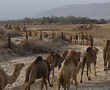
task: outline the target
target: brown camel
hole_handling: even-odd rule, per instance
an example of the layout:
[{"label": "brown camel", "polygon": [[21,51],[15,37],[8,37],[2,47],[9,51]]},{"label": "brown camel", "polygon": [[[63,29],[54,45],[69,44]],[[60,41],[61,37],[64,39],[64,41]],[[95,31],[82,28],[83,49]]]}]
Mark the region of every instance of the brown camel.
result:
[{"label": "brown camel", "polygon": [[82,83],[82,79],[85,65],[87,65],[87,74],[88,80],[91,80],[91,78],[88,73],[89,73],[89,70],[91,73],[91,66],[92,62],[94,65],[95,75],[96,77],[96,64],[98,51],[98,48],[94,47],[88,47],[85,53],[84,53],[82,67],[81,80],[80,82]]},{"label": "brown camel", "polygon": [[6,86],[8,84],[13,84],[15,82],[19,75],[21,70],[24,66],[24,64],[22,63],[18,63],[20,64],[16,64],[15,67],[14,71],[12,75],[7,75],[4,70],[0,68],[0,90],[3,90]]},{"label": "brown camel", "polygon": [[80,69],[81,65],[81,63],[76,63],[79,62],[80,55],[79,57],[78,54],[79,56],[79,52],[76,52],[72,50],[73,51],[70,51],[66,57],[66,58],[63,63],[61,67],[58,72],[58,77],[57,75],[58,79],[58,90],[60,90],[61,84],[64,89],[65,90],[69,90],[70,88],[70,80],[73,79],[75,80],[76,90],[77,88],[77,75]]},{"label": "brown camel", "polygon": [[59,69],[61,66],[61,64],[64,60],[64,58],[60,56],[60,54],[53,52],[51,52],[46,58],[47,62],[51,65],[52,77],[52,84],[54,80],[54,70],[56,66],[57,68],[57,65]]},{"label": "brown camel", "polygon": [[41,84],[41,90],[42,90],[44,85],[45,85],[46,89],[47,90],[48,90],[47,83],[47,79],[49,83],[50,88],[52,85],[51,86],[49,78],[50,74],[50,66],[46,60],[42,60],[44,59],[40,56],[38,56],[36,60],[27,68],[26,73],[25,84],[24,82],[25,86],[25,90],[30,90],[30,86],[34,83],[36,79],[42,79]]},{"label": "brown camel", "polygon": [[110,68],[110,59],[109,61],[110,55],[110,40],[106,40],[105,43],[104,50],[103,48],[103,53],[104,65],[104,70],[108,70],[106,69]]}]

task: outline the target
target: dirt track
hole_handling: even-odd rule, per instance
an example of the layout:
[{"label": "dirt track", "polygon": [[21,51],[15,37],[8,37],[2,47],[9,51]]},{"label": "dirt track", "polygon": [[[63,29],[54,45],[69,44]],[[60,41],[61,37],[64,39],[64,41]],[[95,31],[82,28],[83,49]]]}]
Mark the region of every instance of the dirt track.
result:
[{"label": "dirt track", "polygon": [[[100,47],[98,47],[100,51],[99,51],[98,55],[97,64],[97,77],[94,76],[94,74],[93,69],[92,72],[93,72],[92,75],[91,73],[92,79],[91,81],[87,81],[86,73],[84,73],[84,77],[83,80],[84,80],[83,84],[79,84],[78,89],[79,90],[89,90],[87,89],[94,90],[110,90],[110,74],[109,70],[108,73],[103,71],[103,63],[102,52],[102,48]],[[13,72],[13,68],[14,68],[13,64],[22,62],[26,65],[25,66],[22,70],[20,75],[16,82],[12,85],[8,85],[5,90],[24,90],[24,85],[23,85],[25,77],[25,70],[30,63],[35,59],[35,56],[28,56],[30,57],[19,58],[15,60],[13,60],[9,62],[2,62],[0,66],[9,74],[11,74]],[[38,80],[36,80],[36,83],[31,86],[31,90],[39,90],[40,88],[40,81]],[[70,46],[67,48],[72,49],[83,51],[87,48],[86,47],[80,46],[74,46],[74,49],[73,46]],[[53,88],[49,88],[49,90],[57,90],[57,84],[55,83]],[[71,89],[69,90],[73,90],[75,89],[74,85],[71,85]],[[80,75],[78,75],[78,80],[80,80]],[[56,70],[56,75],[57,73],[57,68]],[[57,78],[56,76],[55,78]],[[63,90],[62,88],[61,90]]]}]

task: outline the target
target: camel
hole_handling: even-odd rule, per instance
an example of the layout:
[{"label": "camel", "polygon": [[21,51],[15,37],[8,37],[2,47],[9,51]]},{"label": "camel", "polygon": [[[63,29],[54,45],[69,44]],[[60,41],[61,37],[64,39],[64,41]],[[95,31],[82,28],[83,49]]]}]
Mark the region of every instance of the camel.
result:
[{"label": "camel", "polygon": [[80,57],[79,55],[78,57],[79,53],[80,52],[72,51],[74,50],[70,51],[63,62],[62,66],[61,67],[58,72],[57,78],[58,80],[57,79],[58,83],[58,90],[60,90],[61,86],[65,89],[63,90],[69,90],[70,88],[70,83],[71,79],[74,79],[75,80],[76,90],[77,88],[77,75],[80,69],[81,65],[81,63],[76,63],[81,61],[79,61]]},{"label": "camel", "polygon": [[41,79],[42,80],[41,83],[41,90],[42,90],[44,86],[45,84],[46,90],[48,90],[47,83],[47,79],[49,83],[50,88],[51,86],[52,88],[52,83],[51,85],[49,77],[50,75],[50,66],[46,60],[45,60],[40,56],[39,55],[33,63],[32,61],[32,64],[27,68],[26,72],[26,76],[24,86],[25,84],[25,90],[30,90],[30,86],[34,83],[36,79]]},{"label": "camel", "polygon": [[15,82],[19,75],[21,70],[24,66],[24,64],[22,63],[18,63],[20,64],[16,64],[15,67],[14,71],[12,75],[7,75],[5,71],[4,70],[0,68],[0,90],[3,90],[6,86],[8,84],[13,84]]},{"label": "camel", "polygon": [[110,40],[106,40],[105,43],[104,50],[103,48],[103,53],[104,65],[104,71],[108,69],[106,68],[110,68],[110,59],[109,61],[110,55],[110,45],[109,47],[110,43]]},{"label": "camel", "polygon": [[61,55],[55,52],[51,52],[46,58],[45,60],[47,60],[47,62],[51,65],[52,77],[52,84],[54,80],[54,71],[55,67],[56,67],[60,68],[61,66],[61,64],[64,60],[64,58],[60,56]]},{"label": "camel", "polygon": [[87,74],[88,80],[91,80],[91,78],[88,74],[90,70],[91,72],[91,64],[94,64],[95,77],[96,75],[96,64],[98,51],[98,48],[94,47],[88,47],[86,51],[87,52],[84,52],[83,60],[82,67],[81,78],[80,82],[82,83],[82,79],[85,65],[87,65]]},{"label": "camel", "polygon": [[88,38],[88,42],[89,46],[93,47],[94,43],[94,39],[92,35],[89,35]]},{"label": "camel", "polygon": [[[74,64],[75,62],[76,68],[80,62],[80,58],[81,52],[76,51],[72,50],[68,50],[64,51],[63,55],[64,59],[69,58],[72,60],[73,60]],[[73,84],[73,80],[77,79],[76,78],[76,74],[73,74],[72,82]],[[76,81],[77,81],[78,80],[76,80]],[[76,82],[75,81],[75,83],[76,83]]]}]

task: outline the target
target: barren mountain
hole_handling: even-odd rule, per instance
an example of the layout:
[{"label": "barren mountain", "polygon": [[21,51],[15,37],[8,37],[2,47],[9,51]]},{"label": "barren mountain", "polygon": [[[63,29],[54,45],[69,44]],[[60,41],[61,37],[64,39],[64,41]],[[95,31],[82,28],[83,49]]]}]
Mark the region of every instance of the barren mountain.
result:
[{"label": "barren mountain", "polygon": [[110,18],[110,9],[109,11],[110,7],[110,2],[106,3],[99,3],[85,4],[78,4],[66,5],[61,7],[55,8],[42,12],[39,13],[35,16],[39,17],[46,16],[79,16],[86,17],[95,18],[100,19],[98,18],[103,18],[107,19]]}]

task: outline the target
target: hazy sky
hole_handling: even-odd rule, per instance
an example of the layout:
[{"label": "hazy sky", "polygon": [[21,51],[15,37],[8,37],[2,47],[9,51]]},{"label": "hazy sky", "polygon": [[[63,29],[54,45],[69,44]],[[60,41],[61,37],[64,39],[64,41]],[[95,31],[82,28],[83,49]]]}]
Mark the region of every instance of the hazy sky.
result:
[{"label": "hazy sky", "polygon": [[0,0],[0,20],[14,19],[26,17],[27,15],[27,17],[31,16],[35,16],[35,14],[37,14],[39,12],[50,9],[51,8],[53,8],[65,5],[72,4],[78,4],[93,3],[101,3],[110,1],[110,0]]}]

